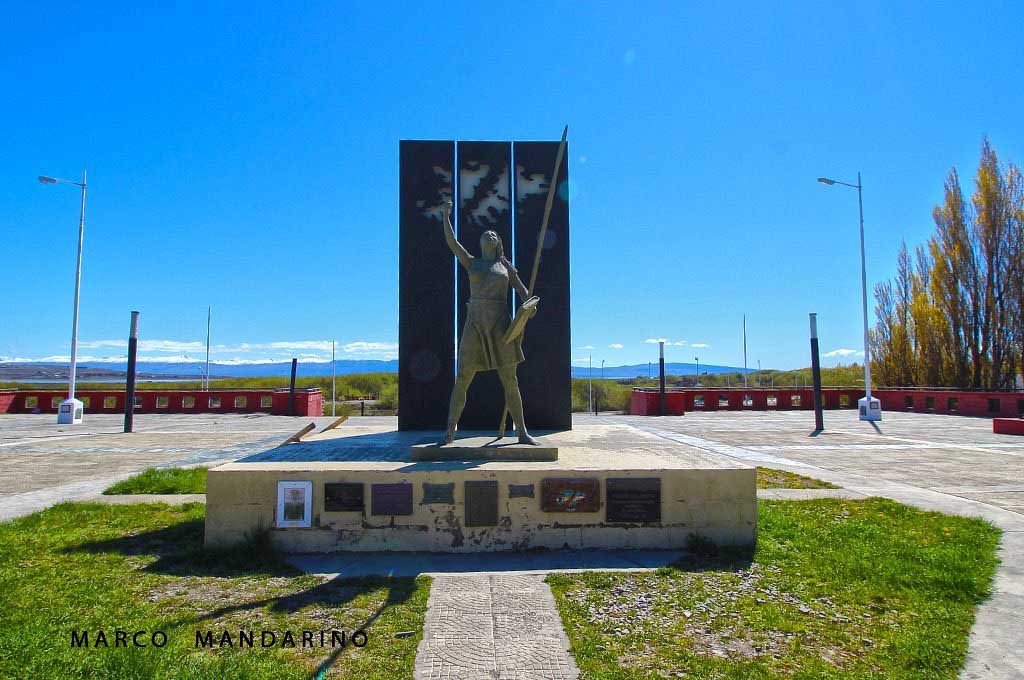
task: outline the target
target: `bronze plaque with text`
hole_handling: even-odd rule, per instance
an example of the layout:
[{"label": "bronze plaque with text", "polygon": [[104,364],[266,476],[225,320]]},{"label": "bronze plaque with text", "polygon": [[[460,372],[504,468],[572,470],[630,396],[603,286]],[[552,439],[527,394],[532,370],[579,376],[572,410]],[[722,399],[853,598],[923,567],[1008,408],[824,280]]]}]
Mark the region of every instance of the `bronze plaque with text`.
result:
[{"label": "bronze plaque with text", "polygon": [[364,508],[364,485],[360,483],[324,483],[324,510],[328,512],[344,512],[351,511],[362,512]]},{"label": "bronze plaque with text", "polygon": [[661,523],[661,478],[608,478],[606,482],[606,521],[614,522]]}]

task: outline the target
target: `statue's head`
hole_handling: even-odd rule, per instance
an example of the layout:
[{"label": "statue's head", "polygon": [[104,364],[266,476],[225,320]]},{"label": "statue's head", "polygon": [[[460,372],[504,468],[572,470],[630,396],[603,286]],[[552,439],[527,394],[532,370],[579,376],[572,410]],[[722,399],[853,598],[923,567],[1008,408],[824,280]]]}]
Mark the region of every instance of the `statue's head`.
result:
[{"label": "statue's head", "polygon": [[484,258],[489,259],[497,259],[503,256],[503,249],[502,242],[498,234],[492,230],[488,230],[483,233],[480,238],[480,242],[481,252]]}]

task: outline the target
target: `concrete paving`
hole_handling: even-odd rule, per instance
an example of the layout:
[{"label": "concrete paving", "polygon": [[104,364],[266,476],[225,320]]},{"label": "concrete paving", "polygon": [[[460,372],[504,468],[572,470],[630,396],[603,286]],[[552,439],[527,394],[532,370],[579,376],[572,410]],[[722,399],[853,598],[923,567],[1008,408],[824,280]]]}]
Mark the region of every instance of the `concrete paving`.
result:
[{"label": "concrete paving", "polygon": [[52,415],[8,415],[0,416],[0,521],[36,512],[59,502],[94,499],[111,484],[131,476],[149,467],[171,467],[225,462],[263,451],[279,443],[313,419],[322,428],[330,422],[330,418],[311,419],[253,414],[142,414],[136,415],[134,433],[123,434],[123,416],[108,414],[88,415],[84,424],[76,426],[58,425]]}]

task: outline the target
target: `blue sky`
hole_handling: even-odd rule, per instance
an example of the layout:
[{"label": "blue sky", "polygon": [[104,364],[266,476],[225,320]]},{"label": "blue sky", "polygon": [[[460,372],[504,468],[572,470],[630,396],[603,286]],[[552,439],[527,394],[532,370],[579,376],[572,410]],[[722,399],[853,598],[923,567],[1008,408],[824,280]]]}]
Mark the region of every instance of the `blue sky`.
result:
[{"label": "blue sky", "polygon": [[215,358],[245,360],[327,355],[333,338],[346,358],[389,358],[397,353],[397,165],[398,139],[553,139],[570,124],[573,358],[616,365],[657,359],[656,338],[666,338],[668,360],[737,365],[742,362],[741,318],[748,315],[749,365],[784,368],[808,365],[807,312],[817,311],[823,352],[859,349],[861,331],[856,191],[815,183],[822,174],[852,182],[863,171],[869,285],[893,274],[898,242],[922,243],[934,229],[930,215],[951,165],[970,179],[986,133],[1003,159],[1023,162],[1021,65],[1024,61],[1024,11],[1013,5],[873,3],[690,6],[679,3],[457,3],[421,8],[414,3],[250,3],[235,5],[173,3],[173,10],[127,3],[11,5],[0,31],[0,149],[0,230],[6,289],[0,308],[0,358],[68,356],[78,200],[74,187],[40,185],[39,173],[74,178],[86,167],[90,178],[80,328],[82,356],[123,356],[130,309],[140,309],[144,357],[201,356],[207,305],[214,305]]}]

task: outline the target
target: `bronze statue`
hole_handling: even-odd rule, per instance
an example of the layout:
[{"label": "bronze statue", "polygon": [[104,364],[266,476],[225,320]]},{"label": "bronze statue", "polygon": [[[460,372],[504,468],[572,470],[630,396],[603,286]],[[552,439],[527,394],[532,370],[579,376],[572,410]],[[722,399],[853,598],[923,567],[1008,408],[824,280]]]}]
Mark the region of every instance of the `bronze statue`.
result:
[{"label": "bronze statue", "polygon": [[[520,443],[534,445],[539,443],[528,433],[523,414],[523,405],[516,372],[518,363],[524,361],[521,335],[506,342],[505,336],[510,324],[510,314],[507,301],[509,284],[513,286],[521,299],[525,300],[531,297],[516,270],[504,255],[501,239],[495,231],[485,231],[480,238],[481,256],[473,257],[456,239],[450,217],[452,206],[451,200],[442,204],[442,222],[447,243],[461,266],[466,269],[470,283],[470,298],[467,305],[467,315],[458,351],[456,382],[451,395],[446,434],[442,443],[448,444],[453,441],[457,424],[465,406],[467,391],[476,373],[485,370],[497,370],[504,392],[507,408],[511,413]],[[529,314],[535,314],[535,302]]]}]

